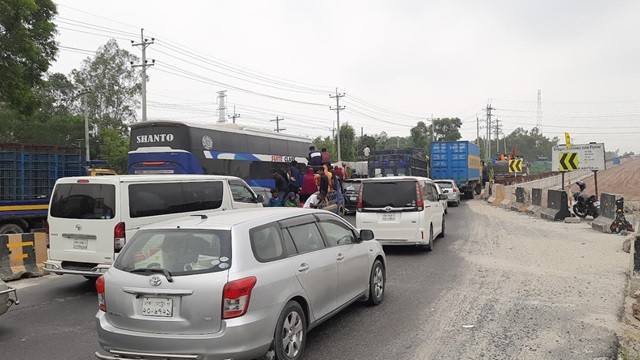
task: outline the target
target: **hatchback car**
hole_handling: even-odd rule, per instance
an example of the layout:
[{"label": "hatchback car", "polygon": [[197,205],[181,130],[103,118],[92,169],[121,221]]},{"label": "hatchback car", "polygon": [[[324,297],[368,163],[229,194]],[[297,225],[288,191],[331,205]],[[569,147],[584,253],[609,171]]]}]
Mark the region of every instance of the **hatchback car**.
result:
[{"label": "hatchback car", "polygon": [[111,268],[96,281],[99,309],[96,318],[99,342],[104,351],[95,352],[99,359],[253,359],[267,354],[278,359],[301,359],[308,331],[353,302],[363,300],[377,306],[384,300],[386,259],[381,245],[375,241],[371,230],[357,230],[337,215],[322,210],[293,208],[247,209],[205,214],[148,226],[140,230],[125,246]]},{"label": "hatchback car", "polygon": [[[440,202],[444,210],[444,214],[448,214],[448,200],[445,193],[444,193],[443,189],[438,183],[434,183],[438,191]],[[444,194],[446,196],[440,197],[442,196],[439,196]]]},{"label": "hatchback car", "polygon": [[362,179],[348,179],[343,181],[344,192],[345,210],[345,214],[353,214],[356,212],[358,195],[360,186]]},{"label": "hatchback car", "polygon": [[428,251],[433,249],[435,237],[443,237],[445,233],[445,223],[444,208],[439,200],[446,200],[445,194],[439,195],[436,186],[431,179],[411,176],[391,177],[363,179],[360,189],[356,217],[356,227],[370,229],[376,231],[376,239],[384,245],[417,245]]},{"label": "hatchback car", "polygon": [[455,181],[453,180],[435,180],[434,182],[439,185],[447,196],[447,201],[454,206],[458,206],[460,203],[460,191]]}]

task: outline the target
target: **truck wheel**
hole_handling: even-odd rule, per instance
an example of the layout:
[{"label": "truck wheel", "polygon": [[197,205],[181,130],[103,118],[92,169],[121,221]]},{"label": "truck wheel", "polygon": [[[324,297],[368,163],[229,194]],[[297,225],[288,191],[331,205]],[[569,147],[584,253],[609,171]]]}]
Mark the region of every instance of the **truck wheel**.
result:
[{"label": "truck wheel", "polygon": [[25,230],[17,224],[9,223],[1,226],[0,227],[0,235],[5,234],[20,234],[25,233]]}]

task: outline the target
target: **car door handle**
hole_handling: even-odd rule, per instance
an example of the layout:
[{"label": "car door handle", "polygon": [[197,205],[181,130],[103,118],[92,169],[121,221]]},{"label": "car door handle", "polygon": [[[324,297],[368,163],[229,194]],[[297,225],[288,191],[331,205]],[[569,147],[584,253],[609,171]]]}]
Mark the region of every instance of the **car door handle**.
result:
[{"label": "car door handle", "polygon": [[299,266],[298,271],[301,272],[305,272],[309,270],[309,266],[305,263],[303,263]]},{"label": "car door handle", "polygon": [[341,261],[344,260],[345,257],[344,256],[342,253],[338,253],[336,259],[337,261]]}]

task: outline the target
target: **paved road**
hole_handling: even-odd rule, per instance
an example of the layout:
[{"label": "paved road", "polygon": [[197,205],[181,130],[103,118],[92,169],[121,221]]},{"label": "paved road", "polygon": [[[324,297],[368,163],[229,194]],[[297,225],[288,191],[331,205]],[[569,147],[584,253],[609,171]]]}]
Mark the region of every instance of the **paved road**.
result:
[{"label": "paved road", "polygon": [[[591,235],[588,229],[572,238],[576,226],[535,221],[473,201],[448,210],[446,238],[436,240],[434,252],[424,252],[411,248],[385,248],[388,258],[387,289],[385,300],[378,308],[356,303],[309,333],[305,359],[606,359],[615,359],[617,344],[614,330],[621,307],[625,280],[623,267],[628,256],[618,253],[617,239],[603,234]],[[0,358],[16,360],[37,359],[91,359],[98,346],[94,321],[97,300],[91,283],[79,277],[57,276],[15,281],[22,303],[0,317]],[[521,220],[531,225],[531,231],[522,231]]]}]

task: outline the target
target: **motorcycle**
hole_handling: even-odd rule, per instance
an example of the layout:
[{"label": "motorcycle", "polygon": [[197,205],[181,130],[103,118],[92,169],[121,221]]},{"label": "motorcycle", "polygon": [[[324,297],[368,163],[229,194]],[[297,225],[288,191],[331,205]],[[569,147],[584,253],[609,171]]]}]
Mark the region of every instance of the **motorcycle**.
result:
[{"label": "motorcycle", "polygon": [[599,201],[597,201],[597,197],[594,195],[590,195],[590,196],[579,191],[572,194],[574,198],[575,203],[573,206],[573,211],[575,215],[581,218],[586,218],[586,216],[592,216],[595,220],[599,215]]}]

